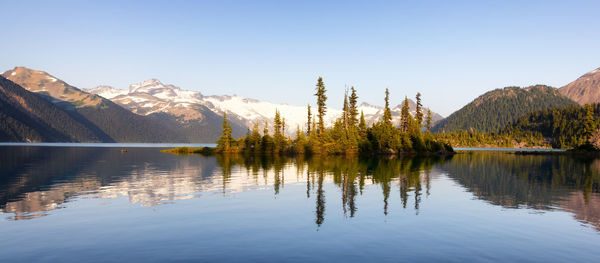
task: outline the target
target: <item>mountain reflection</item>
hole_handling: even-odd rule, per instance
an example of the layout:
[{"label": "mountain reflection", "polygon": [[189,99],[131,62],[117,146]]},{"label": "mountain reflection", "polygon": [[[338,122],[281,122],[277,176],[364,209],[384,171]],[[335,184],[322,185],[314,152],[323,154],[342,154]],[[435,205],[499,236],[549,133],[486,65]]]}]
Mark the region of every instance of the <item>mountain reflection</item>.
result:
[{"label": "mountain reflection", "polygon": [[508,208],[519,208],[523,207],[544,210],[551,210],[557,208],[563,209],[574,214],[576,219],[594,226],[600,231],[600,159],[594,157],[562,154],[551,155],[492,152],[475,152],[455,155],[452,160],[441,165],[444,170],[448,172],[448,176],[462,185],[480,199],[485,200],[493,204]]},{"label": "mountain reflection", "polygon": [[[50,211],[63,207],[69,202],[79,198],[128,198],[129,202],[144,206],[153,206],[174,202],[181,199],[200,198],[207,193],[226,195],[250,191],[272,191],[274,196],[283,194],[286,185],[305,188],[300,196],[314,203],[314,222],[318,227],[325,223],[328,209],[339,209],[348,218],[355,218],[360,210],[358,199],[367,191],[379,191],[381,196],[381,212],[388,215],[391,206],[398,206],[418,214],[424,198],[437,189],[431,189],[431,181],[444,176],[452,179],[480,199],[505,208],[529,208],[541,210],[562,209],[573,213],[576,219],[594,226],[600,230],[600,199],[598,183],[600,179],[600,159],[562,155],[522,155],[507,153],[466,153],[444,158],[425,157],[378,158],[335,157],[294,158],[228,155],[212,157],[193,155],[180,156],[162,153],[153,148],[134,148],[125,153],[113,148],[39,147],[0,147],[0,210],[14,220],[29,219],[45,215]],[[341,207],[332,207],[328,202],[337,204],[341,200]]]}]

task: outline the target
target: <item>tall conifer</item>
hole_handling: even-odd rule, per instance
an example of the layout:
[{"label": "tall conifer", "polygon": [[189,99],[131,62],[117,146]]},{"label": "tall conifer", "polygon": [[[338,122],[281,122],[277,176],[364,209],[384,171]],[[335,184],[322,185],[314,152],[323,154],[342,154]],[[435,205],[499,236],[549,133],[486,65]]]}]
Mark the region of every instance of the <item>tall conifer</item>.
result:
[{"label": "tall conifer", "polygon": [[431,129],[432,121],[431,110],[429,109],[427,109],[427,113],[425,126],[428,131]]},{"label": "tall conifer", "polygon": [[349,98],[349,102],[350,124],[353,127],[357,125],[358,121],[358,104],[357,106],[358,101],[358,97],[356,93],[355,87],[351,87],[351,93]]},{"label": "tall conifer", "polygon": [[416,124],[419,131],[422,126],[423,120],[423,112],[421,98],[421,94],[418,92],[416,95],[416,109],[415,118],[417,123]]},{"label": "tall conifer", "polygon": [[311,131],[311,120],[312,118],[311,109],[310,105],[307,105],[307,135],[310,135]]},{"label": "tall conifer", "polygon": [[325,93],[326,92],[325,85],[324,85],[322,77],[319,77],[316,86],[316,93],[313,95],[317,96],[317,103],[318,109],[317,116],[319,120],[318,123],[318,134],[321,135],[323,134],[325,129],[324,118],[327,109],[326,104],[327,97]]},{"label": "tall conifer", "polygon": [[391,126],[392,124],[392,117],[391,110],[389,104],[389,91],[386,87],[385,96],[385,103],[383,116],[383,120],[384,124]]}]

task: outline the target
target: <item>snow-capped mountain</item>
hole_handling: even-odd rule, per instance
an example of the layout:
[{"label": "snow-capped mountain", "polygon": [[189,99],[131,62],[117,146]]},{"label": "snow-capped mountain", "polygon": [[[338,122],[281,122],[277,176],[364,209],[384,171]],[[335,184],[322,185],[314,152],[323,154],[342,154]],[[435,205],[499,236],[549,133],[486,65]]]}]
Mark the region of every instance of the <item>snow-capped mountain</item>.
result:
[{"label": "snow-capped mountain", "polygon": [[[220,115],[227,113],[229,118],[239,121],[248,127],[252,127],[257,122],[262,129],[266,120],[271,125],[277,109],[285,119],[287,133],[293,134],[298,126],[303,130],[307,121],[307,111],[306,106],[273,103],[246,98],[235,95],[231,96],[203,96],[200,92],[184,90],[172,85],[166,85],[155,79],[151,79],[130,86],[128,90],[117,89],[109,86],[100,86],[86,91],[99,95],[125,107],[135,113],[145,115],[161,112],[181,117],[184,121],[201,117],[197,112],[198,107],[203,106]],[[375,106],[364,103],[359,106],[358,110],[363,112],[368,125],[375,122],[383,115],[383,107]],[[328,126],[343,114],[340,109],[328,108],[325,119]],[[393,123],[400,124],[400,105],[392,109]],[[408,101],[413,116],[416,106],[413,101]],[[438,114],[433,114],[433,123],[443,118]],[[313,115],[317,109],[312,108]]]}]

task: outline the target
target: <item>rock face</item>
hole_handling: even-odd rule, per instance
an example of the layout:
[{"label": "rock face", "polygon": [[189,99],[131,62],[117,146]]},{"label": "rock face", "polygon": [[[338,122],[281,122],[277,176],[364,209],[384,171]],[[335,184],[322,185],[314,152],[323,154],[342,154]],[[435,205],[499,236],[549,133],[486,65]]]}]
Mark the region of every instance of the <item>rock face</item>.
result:
[{"label": "rock face", "polygon": [[589,104],[594,103],[600,103],[600,67],[594,70],[585,74],[574,81],[563,87],[559,89],[560,93],[581,105]]},{"label": "rock face", "polygon": [[49,96],[54,103],[57,103],[62,101],[71,103],[77,107],[96,106],[102,103],[102,98],[82,91],[43,71],[34,70],[23,67],[15,67],[14,69],[4,72],[2,75],[6,78],[18,84],[29,91],[39,94]]}]

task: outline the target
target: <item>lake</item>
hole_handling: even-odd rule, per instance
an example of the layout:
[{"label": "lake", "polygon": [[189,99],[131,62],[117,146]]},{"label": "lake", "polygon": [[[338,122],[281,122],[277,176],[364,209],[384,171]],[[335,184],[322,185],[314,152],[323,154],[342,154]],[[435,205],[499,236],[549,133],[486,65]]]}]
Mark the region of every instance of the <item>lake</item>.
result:
[{"label": "lake", "polygon": [[162,148],[127,146],[127,152],[121,152],[122,144],[111,147],[74,147],[67,144],[50,146],[1,146],[0,151],[0,257],[2,262],[184,262],[188,261],[221,262],[361,262],[365,261],[462,262],[481,261],[504,262],[600,262],[600,158],[561,154],[537,155],[484,151],[465,152],[442,158],[359,158],[353,157],[277,158],[226,156],[176,155],[158,152]]}]

